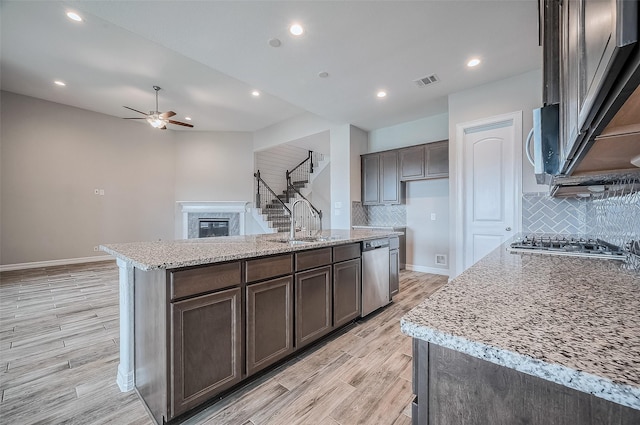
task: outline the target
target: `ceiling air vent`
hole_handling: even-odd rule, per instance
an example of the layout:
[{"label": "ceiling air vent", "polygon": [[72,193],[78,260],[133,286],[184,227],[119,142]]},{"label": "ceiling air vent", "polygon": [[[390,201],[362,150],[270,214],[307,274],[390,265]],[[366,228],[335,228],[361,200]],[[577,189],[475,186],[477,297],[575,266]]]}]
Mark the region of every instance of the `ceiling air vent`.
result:
[{"label": "ceiling air vent", "polygon": [[415,80],[414,82],[417,86],[422,87],[433,84],[440,81],[436,74],[432,74],[425,77]]}]

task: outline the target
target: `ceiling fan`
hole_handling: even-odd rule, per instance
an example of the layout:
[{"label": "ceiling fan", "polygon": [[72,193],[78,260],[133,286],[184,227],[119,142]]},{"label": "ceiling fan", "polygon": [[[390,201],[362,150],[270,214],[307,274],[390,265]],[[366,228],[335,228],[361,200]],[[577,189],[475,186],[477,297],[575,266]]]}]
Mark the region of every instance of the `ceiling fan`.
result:
[{"label": "ceiling fan", "polygon": [[153,128],[158,128],[162,130],[166,130],[166,125],[171,124],[183,126],[193,128],[194,126],[190,124],[181,122],[180,121],[170,120],[169,118],[177,114],[172,111],[162,112],[162,113],[158,111],[158,92],[162,88],[154,85],[153,87],[156,93],[156,106],[154,111],[150,111],[148,114],[143,112],[127,106],[122,106],[128,109],[139,113],[145,115],[145,118],[123,118],[132,120],[145,119]]}]

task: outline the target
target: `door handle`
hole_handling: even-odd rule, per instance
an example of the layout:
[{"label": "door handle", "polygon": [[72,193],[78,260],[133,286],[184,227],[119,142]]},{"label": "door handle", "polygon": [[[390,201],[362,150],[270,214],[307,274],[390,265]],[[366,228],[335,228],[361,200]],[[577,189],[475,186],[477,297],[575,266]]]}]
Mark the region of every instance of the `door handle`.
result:
[{"label": "door handle", "polygon": [[505,231],[506,230],[507,231],[511,231],[512,230],[511,227],[506,227]]}]

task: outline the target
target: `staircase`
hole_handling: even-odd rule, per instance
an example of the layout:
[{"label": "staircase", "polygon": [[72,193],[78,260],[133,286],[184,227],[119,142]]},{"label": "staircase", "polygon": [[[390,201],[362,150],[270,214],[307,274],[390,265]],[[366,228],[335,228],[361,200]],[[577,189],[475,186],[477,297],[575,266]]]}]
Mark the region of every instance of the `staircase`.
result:
[{"label": "staircase", "polygon": [[[276,195],[260,177],[260,170],[255,175],[257,183],[256,196],[256,206],[260,211],[272,232],[289,232],[291,224],[291,215],[290,206],[296,199],[305,198],[301,191],[306,189],[312,177],[313,170],[318,167],[318,163],[323,160],[323,155],[314,153],[309,150],[309,157],[291,170],[286,172],[287,185],[287,189]],[[322,212],[312,206],[315,212],[321,217]]]}]

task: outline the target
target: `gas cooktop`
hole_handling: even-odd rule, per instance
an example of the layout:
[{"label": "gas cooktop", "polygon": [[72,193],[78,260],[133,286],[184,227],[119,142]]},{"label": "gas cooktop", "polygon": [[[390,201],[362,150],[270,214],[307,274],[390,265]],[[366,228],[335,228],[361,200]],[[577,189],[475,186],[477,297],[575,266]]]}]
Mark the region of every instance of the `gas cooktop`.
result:
[{"label": "gas cooktop", "polygon": [[509,252],[524,252],[546,254],[563,255],[583,257],[621,260],[625,260],[626,254],[624,250],[620,247],[599,239],[565,236],[527,235],[510,244]]}]

